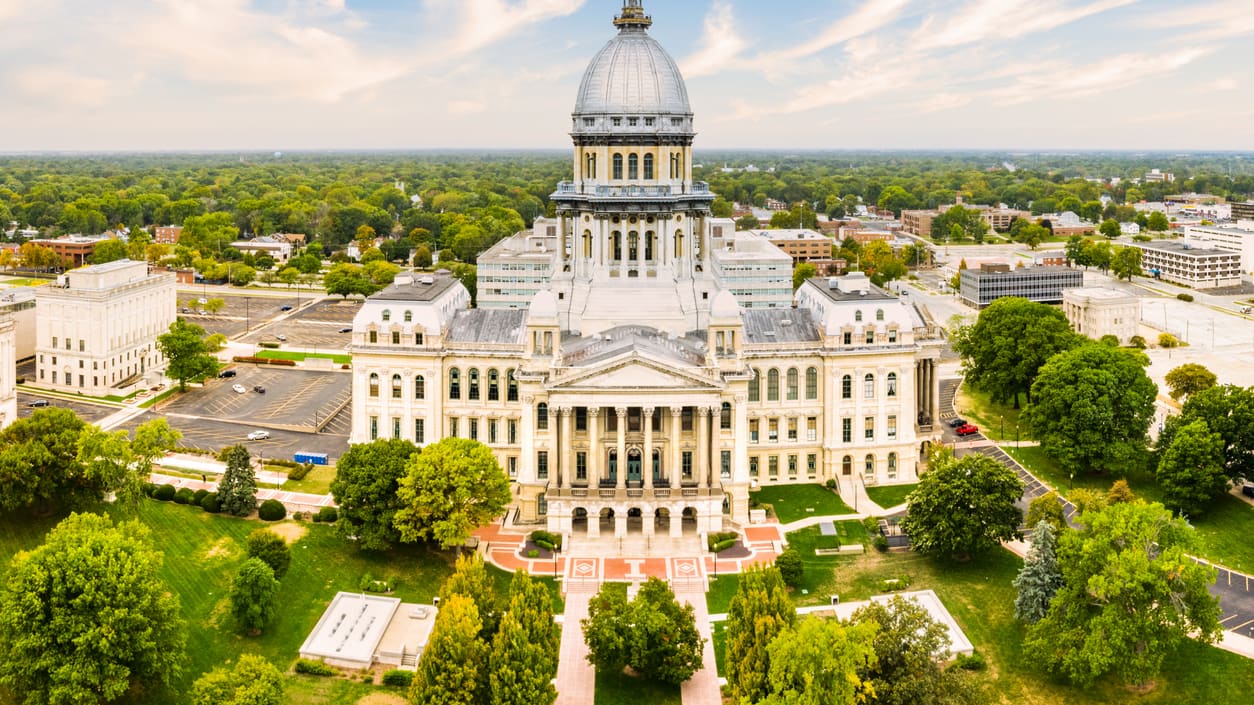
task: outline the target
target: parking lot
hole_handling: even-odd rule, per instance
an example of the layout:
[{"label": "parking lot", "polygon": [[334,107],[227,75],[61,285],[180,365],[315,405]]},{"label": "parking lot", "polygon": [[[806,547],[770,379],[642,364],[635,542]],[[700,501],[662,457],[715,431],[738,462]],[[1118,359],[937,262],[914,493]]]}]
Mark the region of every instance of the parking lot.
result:
[{"label": "parking lot", "polygon": [[352,321],[361,306],[361,301],[345,301],[325,299],[312,304],[306,303],[300,308],[289,314],[253,327],[250,333],[239,338],[244,343],[275,342],[280,334],[285,337],[284,347],[321,352],[341,353],[349,342],[349,334],[341,331],[352,326]]},{"label": "parking lot", "polygon": [[50,407],[56,407],[70,409],[86,422],[95,423],[118,411],[117,407],[93,403],[85,401],[73,401],[57,397],[45,397],[18,390],[17,394],[18,418],[26,418],[39,409],[35,407],[31,407],[29,403],[42,399],[47,400]]},{"label": "parking lot", "polygon": [[[323,452],[333,459],[342,455],[348,448],[347,424],[329,424],[323,433],[316,433],[269,429],[270,439],[251,441],[247,439],[248,434],[257,428],[245,424],[169,415],[162,412],[149,412],[130,420],[120,428],[131,431],[141,423],[163,417],[176,429],[182,433],[181,446],[217,451],[230,445],[245,444],[254,456],[291,459],[296,452]],[[343,433],[331,432],[342,428]],[[347,410],[341,415],[348,416]]]},{"label": "parking lot", "polygon": [[[238,364],[231,367],[236,373],[236,377],[209,380],[204,387],[161,404],[161,411],[172,418],[228,420],[257,425],[264,428],[312,431],[327,424],[338,413],[347,407],[351,393],[351,375],[338,372],[317,372],[244,364]],[[259,385],[265,388],[265,393],[257,393],[253,388]],[[242,393],[234,391],[233,387],[238,384],[246,391]]]},{"label": "parking lot", "polygon": [[[245,334],[246,330],[256,330],[284,313],[281,308],[285,306],[295,307],[298,303],[296,295],[282,297],[258,295],[224,294],[220,291],[188,289],[178,291],[178,313],[185,319],[202,327],[209,333],[221,333],[229,338],[235,339]],[[204,308],[199,299],[215,299],[222,299],[226,304],[218,313],[198,313]],[[309,301],[309,294],[304,294],[303,301]]]}]

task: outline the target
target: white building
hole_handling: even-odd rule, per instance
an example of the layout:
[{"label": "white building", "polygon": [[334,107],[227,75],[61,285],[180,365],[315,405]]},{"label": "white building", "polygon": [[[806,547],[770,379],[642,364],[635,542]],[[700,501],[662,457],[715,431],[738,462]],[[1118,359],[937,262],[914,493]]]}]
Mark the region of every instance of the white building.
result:
[{"label": "white building", "polygon": [[250,253],[258,256],[263,255],[269,256],[279,265],[284,264],[290,260],[293,249],[292,243],[283,236],[263,236],[250,240],[233,241],[230,246],[244,253]]},{"label": "white building", "polygon": [[176,316],[175,276],[167,273],[150,274],[146,262],[118,261],[72,270],[61,277],[57,284],[38,287],[36,295],[37,306],[36,335],[37,378],[28,382],[41,387],[78,392],[92,396],[119,395],[158,381],[165,363],[155,344],[157,336],[168,331]]},{"label": "white building", "polygon": [[15,326],[12,315],[9,311],[0,309],[0,430],[12,423],[17,417],[16,388],[16,347]]},{"label": "white building", "polygon": [[477,262],[477,306],[484,308],[525,308],[537,292],[548,287],[557,257],[557,220],[538,217],[530,231],[525,231],[500,241],[480,256]]},{"label": "white building", "polygon": [[18,361],[33,357],[35,353],[36,329],[36,287],[16,287],[0,291],[0,311],[7,311],[12,317],[15,326],[14,333],[16,344],[15,354]]},{"label": "white building", "polygon": [[1209,247],[1240,254],[1240,266],[1242,274],[1248,277],[1254,274],[1254,222],[1245,221],[1237,226],[1216,226],[1192,225],[1185,228],[1185,242],[1197,247]]},{"label": "white building", "polygon": [[1076,332],[1094,339],[1099,339],[1107,335],[1116,336],[1121,344],[1128,344],[1131,338],[1136,335],[1140,312],[1140,298],[1120,291],[1101,287],[1078,287],[1063,290],[1063,300],[1062,309],[1068,321]]},{"label": "white building", "polygon": [[721,529],[724,517],[748,523],[748,492],[753,485],[836,482],[847,496],[858,484],[915,482],[939,430],[938,362],[941,336],[912,305],[873,287],[863,275],[808,281],[796,294],[796,308],[745,309],[716,275],[709,187],[690,179],[693,114],[675,61],[646,32],[651,22],[637,0],[626,0],[615,38],[593,59],[584,76],[573,116],[575,181],[562,183],[553,198],[559,223],[553,282],[523,309],[469,309],[466,289],[446,273],[425,278],[405,276],[366,302],[353,323],[353,443],[392,436],[426,444],[448,436],[471,437],[490,447],[514,482],[518,522],[542,524],[577,540],[606,536],[692,535]]},{"label": "white building", "polygon": [[1240,285],[1242,275],[1241,254],[1208,246],[1201,246],[1185,241],[1154,241],[1133,244],[1143,250],[1141,269],[1151,276],[1201,289]]},{"label": "white building", "polygon": [[746,309],[791,307],[793,298],[792,282],[793,259],[771,242],[748,233],[726,228],[713,227],[711,236],[713,274],[720,287],[732,293],[738,303]]}]

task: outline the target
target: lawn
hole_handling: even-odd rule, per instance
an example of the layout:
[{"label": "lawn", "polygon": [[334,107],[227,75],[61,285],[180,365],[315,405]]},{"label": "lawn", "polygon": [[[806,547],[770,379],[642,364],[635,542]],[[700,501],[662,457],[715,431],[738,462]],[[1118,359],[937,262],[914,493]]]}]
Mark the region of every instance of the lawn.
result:
[{"label": "lawn", "polygon": [[[324,495],[330,493],[330,486],[336,475],[336,468],[329,465],[315,466],[302,480],[293,480],[289,479],[283,483],[282,488],[288,491]],[[273,469],[283,472],[290,472],[290,468],[281,468],[277,466]]]},{"label": "lawn", "polygon": [[817,484],[804,484],[802,485],[779,485],[764,487],[757,492],[751,493],[751,498],[762,504],[771,505],[778,520],[782,523],[790,523],[807,517],[820,516],[836,516],[856,513],[834,491]]},{"label": "lawn", "polygon": [[[285,670],[295,661],[299,647],[337,591],[357,592],[360,578],[367,573],[379,579],[394,578],[396,586],[394,596],[409,602],[430,603],[451,570],[451,554],[432,551],[423,546],[404,546],[385,553],[361,552],[335,534],[332,527],[309,523],[298,524],[308,532],[292,546],[292,564],[281,584],[279,596],[280,612],[263,634],[257,637],[241,637],[227,615],[227,593],[232,577],[242,561],[244,541],[249,532],[263,525],[259,522],[208,514],[192,507],[151,501],[142,503],[139,518],[151,531],[151,538],[166,556],[160,576],[179,597],[188,632],[188,664],[177,691],[185,691],[200,674],[245,652],[258,653]],[[310,679],[291,676],[292,694],[285,702],[349,705],[377,688],[340,679]],[[37,546],[46,532],[56,523],[55,519],[33,519],[24,516],[0,519],[0,581],[7,574],[9,560],[16,552]],[[497,585],[508,585],[509,574],[497,570]],[[152,699],[161,704],[179,702],[177,693],[166,700]]]},{"label": "lawn", "polygon": [[815,554],[815,550],[821,548],[835,548],[840,545],[869,544],[869,534],[859,521],[836,522],[837,536],[833,537],[822,536],[820,528],[816,526],[789,532],[786,537],[789,547],[800,554],[804,570],[803,575],[794,593],[794,601],[803,605],[826,604],[831,594],[838,594],[835,576],[843,566],[852,565],[857,559],[857,555],[820,556]]},{"label": "lawn", "polygon": [[271,350],[262,350],[257,353],[256,357],[268,359],[278,359],[295,361],[300,362],[310,358],[331,359],[336,365],[351,364],[351,355],[343,354],[319,353],[311,353],[291,351]]},{"label": "lawn", "polygon": [[597,671],[596,677],[595,705],[681,705],[682,701],[679,687],[659,683],[630,676],[625,673],[616,674]]},{"label": "lawn", "polygon": [[[1017,435],[1020,440],[1031,440],[1026,428],[1018,428],[1021,409],[1015,409],[1012,402],[996,403],[991,400],[988,394],[974,389],[968,384],[964,383],[958,391],[955,402],[957,413],[969,422],[977,425],[984,436],[992,440],[1016,440]],[[1026,399],[1020,396],[1020,405],[1026,405]]]},{"label": "lawn", "polygon": [[907,495],[915,489],[916,484],[905,484],[903,485],[875,486],[866,486],[866,492],[869,498],[883,509],[887,510],[905,503]]}]

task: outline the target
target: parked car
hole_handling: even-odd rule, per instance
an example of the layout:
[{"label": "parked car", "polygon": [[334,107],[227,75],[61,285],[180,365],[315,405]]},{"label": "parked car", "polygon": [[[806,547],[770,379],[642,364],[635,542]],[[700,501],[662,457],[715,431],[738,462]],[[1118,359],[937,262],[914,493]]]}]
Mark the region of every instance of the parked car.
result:
[{"label": "parked car", "polygon": [[185,314],[189,314],[191,313],[191,309],[186,307],[181,308],[181,313]]},{"label": "parked car", "polygon": [[960,417],[949,420],[947,423],[952,428],[957,428],[962,426],[967,425],[967,421]]},{"label": "parked car", "polygon": [[285,306],[280,307],[280,311],[285,312],[290,311],[294,308],[290,305],[283,305]]},{"label": "parked car", "polygon": [[247,437],[250,441],[264,440],[270,438],[270,432],[263,430],[256,430],[249,433]]},{"label": "parked car", "polygon": [[45,399],[38,399],[29,403],[28,406],[33,408],[48,407],[50,404],[49,400]]},{"label": "parked car", "polygon": [[232,386],[233,391],[237,393],[242,394],[246,393],[246,388],[242,385],[237,383]]},{"label": "parked car", "polygon": [[286,336],[283,334],[278,334],[277,336],[276,334],[276,339],[281,342],[286,342],[287,340]]},{"label": "parked car", "polygon": [[339,333],[350,333],[352,332],[352,328],[350,327],[340,328]]},{"label": "parked car", "polygon": [[979,429],[976,425],[970,424],[966,424],[954,430],[960,436],[973,435],[979,433]]},{"label": "parked car", "polygon": [[266,391],[265,387],[261,385],[256,385],[252,388],[254,392],[264,394]]},{"label": "parked car", "polygon": [[237,376],[237,371],[233,369],[228,369],[220,372],[218,376],[220,378],[233,378]]},{"label": "parked car", "polygon": [[1248,497],[1254,498],[1254,485],[1248,484],[1244,484],[1242,488],[1242,494]]}]

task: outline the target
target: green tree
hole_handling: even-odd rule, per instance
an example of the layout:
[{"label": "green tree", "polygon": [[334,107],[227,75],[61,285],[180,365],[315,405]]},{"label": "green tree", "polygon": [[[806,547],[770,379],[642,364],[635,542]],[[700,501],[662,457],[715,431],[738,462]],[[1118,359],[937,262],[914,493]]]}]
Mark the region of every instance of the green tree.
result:
[{"label": "green tree", "polygon": [[221,456],[226,466],[225,470],[219,482],[217,490],[222,511],[237,516],[247,516],[255,510],[257,489],[255,472],[251,463],[251,456],[246,446],[236,445],[223,450]]},{"label": "green tree", "polygon": [[179,381],[180,392],[185,392],[187,382],[201,380],[217,373],[218,364],[215,358],[207,352],[204,329],[179,318],[171,324],[169,332],[158,336],[156,344],[158,349],[165,358],[167,363],[166,375]]},{"label": "green tree", "polygon": [[[290,260],[289,265],[304,274],[316,274],[320,272],[322,265],[321,257],[317,254],[307,251],[307,252]],[[282,281],[284,275],[280,271],[280,277]]]},{"label": "green tree", "polygon": [[735,220],[737,230],[751,230],[761,228],[761,222],[756,216],[749,214]]},{"label": "green tree", "polygon": [[810,278],[816,277],[818,273],[815,265],[807,262],[796,264],[793,274],[793,286],[795,291]]},{"label": "green tree", "polygon": [[1087,344],[1054,356],[1042,369],[1032,387],[1033,401],[1020,418],[1035,434],[1045,452],[1068,467],[1073,467],[1083,472],[1112,471],[1121,474],[1136,466],[1143,458],[1147,430],[1152,417],[1157,388],[1143,368],[1149,362],[1142,352],[1095,344]]},{"label": "green tree", "polygon": [[476,441],[458,438],[447,438],[427,446],[409,461],[406,474],[398,480],[398,496],[403,506],[395,512],[394,523],[403,541],[412,542],[421,539],[435,540],[445,549],[465,543],[472,530],[489,522],[501,514],[511,499],[509,481],[489,448]]},{"label": "green tree", "polygon": [[[1127,480],[1123,478],[1119,478],[1111,486],[1107,492],[1105,498],[1105,504],[1112,504],[1137,501],[1137,498],[1128,485]],[[1082,506],[1077,502],[1076,507]]]},{"label": "green tree", "polygon": [[277,274],[277,280],[290,288],[298,281],[300,275],[300,271],[294,267],[289,266],[280,270]]},{"label": "green tree", "polygon": [[1016,239],[1020,242],[1027,245],[1034,250],[1045,240],[1051,236],[1049,229],[1036,223],[1029,223],[1021,228]]},{"label": "green tree", "polygon": [[250,558],[255,558],[260,560],[270,567],[276,580],[281,580],[288,570],[291,560],[291,552],[285,540],[275,532],[267,528],[253,530],[248,536],[246,543],[246,555]]},{"label": "green tree", "polygon": [[336,529],[341,536],[354,539],[360,549],[376,551],[388,550],[401,538],[394,524],[395,512],[403,506],[398,495],[399,479],[406,474],[407,462],[420,451],[413,443],[400,439],[380,439],[370,443],[354,445],[337,462],[335,479],[331,483],[330,490],[339,508]]},{"label": "green tree", "polygon": [[1185,553],[1192,545],[1193,530],[1183,520],[1175,519],[1160,505],[1135,502],[1116,504],[1080,516],[1081,529],[1062,534],[1057,554],[1064,581],[1044,618],[1029,628],[1024,645],[1026,657],[1084,687],[1109,672],[1130,684],[1144,684],[1159,672],[1164,657],[1190,636],[1210,644],[1220,632],[1218,599],[1207,592],[1217,575],[1214,568],[1196,562]]},{"label": "green tree", "polygon": [[1019,394],[1027,394],[1028,403],[1032,402],[1033,384],[1042,366],[1057,353],[1075,347],[1083,339],[1073,332],[1063,313],[1057,308],[1016,297],[1002,297],[980,312],[975,324],[959,328],[953,338],[953,347],[962,357],[966,381],[976,388],[987,393],[997,402],[1012,400],[1015,408],[1019,408]]},{"label": "green tree", "polygon": [[1149,230],[1157,232],[1165,232],[1170,229],[1170,225],[1166,216],[1161,212],[1156,211],[1148,215],[1147,226]]},{"label": "green tree", "polygon": [[224,299],[215,297],[206,300],[202,307],[206,312],[212,315],[215,315],[221,312],[225,307],[226,303]]},{"label": "green tree", "polygon": [[1042,520],[1034,525],[1031,547],[1021,569],[1014,582],[1017,593],[1015,604],[1015,615],[1017,619],[1030,623],[1034,623],[1045,617],[1054,596],[1062,586],[1063,580],[1056,556],[1056,526],[1048,520]]},{"label": "green tree", "polygon": [[1054,529],[1060,531],[1068,528],[1062,502],[1056,491],[1050,491],[1031,500],[1024,524],[1029,527],[1035,527],[1039,522],[1044,521],[1052,525]]},{"label": "green tree", "polygon": [[91,259],[92,263],[97,265],[124,259],[128,258],[128,253],[126,244],[118,240],[109,239],[98,242],[93,250]]},{"label": "green tree", "polygon": [[800,554],[797,550],[790,548],[783,551],[775,560],[775,565],[787,586],[795,588],[799,586],[804,572],[804,564]]},{"label": "green tree", "polygon": [[36,410],[30,417],[18,419],[0,432],[0,509],[9,512],[21,509],[33,509],[41,513],[49,513],[56,507],[78,508],[100,501],[102,488],[85,483],[85,471],[79,452],[79,440],[89,427],[72,411],[64,408],[51,407]]},{"label": "green tree", "polygon": [[1143,272],[1141,267],[1142,255],[1142,249],[1135,247],[1123,247],[1113,254],[1110,265],[1111,271],[1118,279],[1124,279],[1130,281],[1133,276],[1142,276]]},{"label": "green tree", "polygon": [[168,687],[179,679],[185,659],[185,629],[176,595],[158,578],[162,557],[151,545],[147,528],[135,522],[115,526],[107,516],[73,513],[49,532],[42,547],[20,553],[11,561],[0,601],[0,683],[27,705],[74,705],[117,701],[138,685],[146,689]]},{"label": "green tree", "polygon": [[1198,419],[1177,427],[1168,446],[1162,454],[1157,467],[1157,477],[1164,494],[1164,505],[1184,516],[1195,517],[1203,513],[1209,504],[1229,488],[1229,479],[1225,471],[1223,460],[1224,441],[1220,435],[1211,431],[1203,420]]},{"label": "green tree", "polygon": [[346,299],[350,295],[370,296],[380,289],[368,278],[362,266],[348,263],[340,263],[332,266],[323,278],[323,282],[329,295],[340,295]]},{"label": "green tree", "polygon": [[458,555],[452,575],[442,585],[440,593],[441,602],[445,602],[454,595],[460,595],[471,598],[475,603],[482,627],[481,637],[485,642],[490,641],[496,631],[501,616],[493,580],[489,575],[483,558],[477,553]]},{"label": "green tree", "polygon": [[230,669],[219,667],[200,677],[193,685],[191,693],[191,705],[283,705],[284,683],[283,674],[265,658],[255,654],[241,654],[235,666]]},{"label": "green tree", "polygon": [[1121,227],[1119,223],[1112,219],[1107,219],[1100,224],[1099,231],[1102,235],[1112,240],[1113,240],[1121,236]]},{"label": "green tree", "polygon": [[1165,449],[1170,446],[1172,438],[1178,428],[1195,420],[1203,420],[1209,429],[1220,434],[1224,443],[1223,456],[1227,475],[1232,481],[1254,478],[1254,389],[1230,385],[1221,385],[1192,393],[1187,399],[1178,417],[1169,417],[1158,441],[1158,448]]},{"label": "green tree", "polygon": [[733,204],[721,197],[716,197],[711,205],[711,214],[717,218],[730,218],[733,213]]},{"label": "green tree", "polygon": [[857,674],[874,692],[873,702],[882,705],[961,705],[977,701],[972,687],[960,670],[944,671],[937,662],[937,655],[945,653],[950,644],[947,626],[931,618],[928,611],[915,600],[897,596],[887,603],[872,602],[857,610],[851,617],[853,624],[877,625],[872,642],[875,657]]},{"label": "green tree", "polygon": [[736,592],[732,598],[728,609],[724,665],[733,702],[757,702],[766,697],[769,668],[768,647],[773,639],[782,632],[794,628],[796,621],[796,612],[778,569],[772,567],[754,566],[741,573]]},{"label": "green tree", "polygon": [[598,671],[610,673],[621,672],[628,664],[631,657],[631,633],[634,615],[622,587],[604,582],[597,594],[589,600],[588,616],[580,622],[588,650],[587,659]]},{"label": "green tree", "polygon": [[901,522],[901,529],[910,536],[912,549],[924,553],[949,556],[964,560],[973,554],[988,551],[998,546],[1001,541],[1018,538],[1022,513],[1015,504],[1022,496],[1023,484],[1013,470],[982,454],[973,454],[956,459],[945,450],[933,454],[928,471],[908,497],[909,509],[907,516]]},{"label": "green tree", "polygon": [[489,659],[490,705],[546,705],[554,702],[557,694],[551,680],[556,676],[560,633],[553,621],[551,598],[547,588],[521,571],[516,572],[511,582],[511,599],[494,638]]},{"label": "green tree", "polygon": [[880,212],[890,211],[900,218],[901,211],[918,208],[919,204],[918,199],[899,185],[893,185],[884,189],[880,194],[876,205]]},{"label": "green tree", "polygon": [[701,665],[704,640],[697,631],[694,608],[690,605],[680,605],[666,582],[651,576],[641,587],[635,599],[628,603],[617,585],[606,584],[589,605],[589,616],[581,622],[589,651],[587,659],[601,671],[616,672],[628,665],[644,678],[677,685],[689,679]]},{"label": "green tree", "polygon": [[850,705],[867,702],[875,695],[870,682],[858,674],[866,672],[875,665],[874,638],[878,628],[873,622],[864,622],[852,625],[835,620],[806,617],[800,621],[795,629],[784,631],[772,641],[768,649],[770,665],[768,677],[768,696],[759,702],[763,705]]},{"label": "green tree", "polygon": [[431,250],[427,245],[420,245],[415,251],[413,262],[414,267],[420,269],[431,269],[433,262]]},{"label": "green tree", "polygon": [[442,601],[428,644],[422,655],[409,695],[410,703],[425,705],[480,705],[487,701],[486,690],[490,682],[488,675],[488,646],[478,637],[483,627],[472,598],[454,594],[448,601]]},{"label": "green tree", "polygon": [[1165,376],[1165,381],[1170,391],[1170,396],[1176,400],[1188,397],[1198,392],[1214,387],[1217,383],[1217,376],[1203,365],[1195,363],[1187,363],[1170,370]]},{"label": "green tree", "polygon": [[1073,264],[1082,266],[1087,265],[1083,252],[1084,240],[1080,235],[1073,235],[1068,240],[1065,246],[1065,256],[1068,262]]},{"label": "green tree", "polygon": [[276,614],[278,607],[278,593],[279,583],[269,565],[258,557],[245,560],[233,581],[229,597],[232,615],[241,629],[252,635],[258,635]]}]

